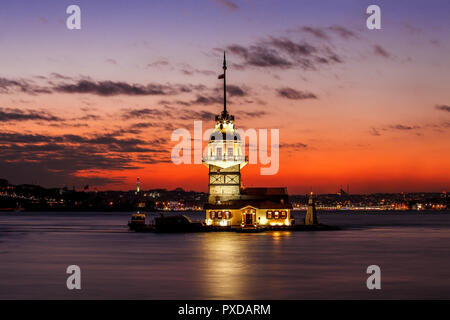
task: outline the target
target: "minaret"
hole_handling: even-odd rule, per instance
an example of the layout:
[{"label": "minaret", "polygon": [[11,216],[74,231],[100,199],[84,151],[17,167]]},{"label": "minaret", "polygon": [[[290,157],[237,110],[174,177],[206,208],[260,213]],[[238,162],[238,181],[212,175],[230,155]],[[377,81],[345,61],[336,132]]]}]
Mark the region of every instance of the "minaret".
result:
[{"label": "minaret", "polygon": [[311,192],[310,195],[308,203],[307,210],[305,217],[305,222],[304,220],[305,225],[313,225],[318,224],[317,214],[316,210],[315,203],[313,196],[313,192]]},{"label": "minaret", "polygon": [[140,193],[140,182],[139,177],[137,177],[136,188],[136,194]]},{"label": "minaret", "polygon": [[240,199],[241,178],[240,171],[247,163],[246,158],[243,154],[240,135],[236,131],[234,123],[234,116],[229,114],[227,110],[226,95],[226,69],[227,71],[225,52],[222,67],[224,72],[218,78],[223,80],[224,101],[223,110],[220,115],[215,117],[216,124],[208,142],[207,153],[203,158],[203,162],[209,169],[209,195],[208,202],[212,204],[221,204],[227,201]]}]

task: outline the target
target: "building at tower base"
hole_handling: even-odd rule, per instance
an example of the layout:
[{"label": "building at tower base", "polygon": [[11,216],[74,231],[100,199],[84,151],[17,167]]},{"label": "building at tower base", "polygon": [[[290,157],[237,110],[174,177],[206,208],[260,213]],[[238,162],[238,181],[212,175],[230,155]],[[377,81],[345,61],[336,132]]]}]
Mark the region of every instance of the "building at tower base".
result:
[{"label": "building at tower base", "polygon": [[238,198],[233,200],[217,203],[205,203],[206,219],[206,225],[223,226],[236,226],[247,227],[270,226],[290,226],[294,224],[294,220],[291,217],[292,206],[289,202],[286,188],[242,188]]}]

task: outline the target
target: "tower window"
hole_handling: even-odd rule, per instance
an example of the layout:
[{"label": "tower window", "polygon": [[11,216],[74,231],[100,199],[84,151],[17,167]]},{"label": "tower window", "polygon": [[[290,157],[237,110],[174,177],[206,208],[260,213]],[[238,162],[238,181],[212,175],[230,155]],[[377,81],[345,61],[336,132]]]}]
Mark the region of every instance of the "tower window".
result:
[{"label": "tower window", "polygon": [[218,158],[221,158],[222,156],[222,148],[218,147],[216,150],[216,154]]},{"label": "tower window", "polygon": [[234,148],[230,147],[228,149],[228,156],[232,157],[233,155],[233,149]]}]

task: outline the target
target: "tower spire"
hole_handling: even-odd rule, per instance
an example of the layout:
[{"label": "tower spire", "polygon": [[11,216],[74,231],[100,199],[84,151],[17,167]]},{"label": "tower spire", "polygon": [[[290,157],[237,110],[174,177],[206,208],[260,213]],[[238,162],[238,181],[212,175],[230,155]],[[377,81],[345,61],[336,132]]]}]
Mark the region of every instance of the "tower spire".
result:
[{"label": "tower spire", "polygon": [[227,112],[226,107],[226,72],[227,68],[226,63],[226,58],[225,51],[224,51],[223,68],[223,80],[224,98],[224,116]]},{"label": "tower spire", "polygon": [[223,85],[224,105],[223,110],[219,116],[216,116],[216,121],[230,120],[234,120],[233,116],[228,114],[227,109],[227,104],[226,98],[227,93],[226,90],[226,72],[227,68],[226,61],[226,55],[224,50],[223,65],[223,73],[218,76],[218,79],[223,79]]}]

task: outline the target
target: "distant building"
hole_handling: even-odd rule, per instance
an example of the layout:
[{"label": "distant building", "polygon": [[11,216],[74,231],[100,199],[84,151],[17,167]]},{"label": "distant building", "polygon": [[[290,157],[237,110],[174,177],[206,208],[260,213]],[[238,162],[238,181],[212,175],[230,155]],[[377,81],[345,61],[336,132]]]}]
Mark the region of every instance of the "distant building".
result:
[{"label": "distant building", "polygon": [[291,214],[292,206],[289,202],[286,188],[247,188],[242,185],[241,170],[248,162],[242,151],[241,138],[235,129],[234,116],[228,113],[226,107],[226,62],[224,54],[223,68],[224,74],[218,77],[224,81],[224,108],[220,115],[216,116],[216,125],[210,137],[207,149],[207,154],[203,159],[203,163],[209,168],[209,182],[208,203],[204,206],[206,213],[206,221],[207,225],[226,226],[251,226],[288,225],[292,224]]},{"label": "distant building", "polygon": [[7,187],[9,184],[8,180],[4,179],[0,179],[0,187]]}]

